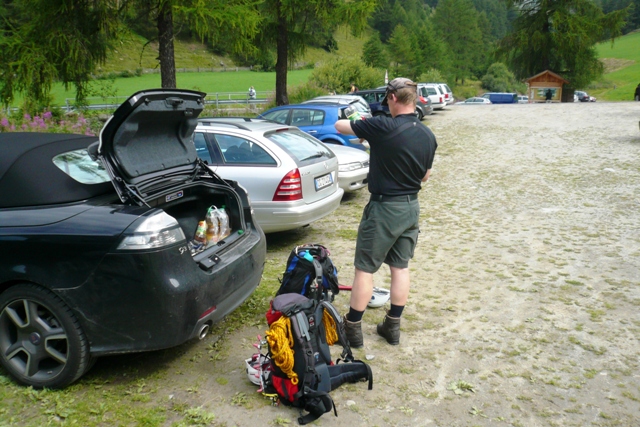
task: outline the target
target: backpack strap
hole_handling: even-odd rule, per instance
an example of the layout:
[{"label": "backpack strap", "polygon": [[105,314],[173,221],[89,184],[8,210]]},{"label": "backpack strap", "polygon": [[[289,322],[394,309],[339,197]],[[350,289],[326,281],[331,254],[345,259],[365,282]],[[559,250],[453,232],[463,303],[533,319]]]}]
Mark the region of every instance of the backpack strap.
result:
[{"label": "backpack strap", "polygon": [[301,415],[298,419],[298,424],[304,425],[314,421],[320,417],[325,413],[330,412],[332,408],[336,417],[337,415],[337,410],[333,401],[329,394],[325,392],[319,392],[306,387],[305,394],[308,398],[304,408],[302,408],[309,413],[303,416],[301,411]]},{"label": "backpack strap", "polygon": [[310,292],[310,298],[315,300],[319,300],[322,298],[323,288],[322,284],[323,276],[323,272],[322,267],[318,259],[314,257],[313,262],[315,273],[315,281],[309,286],[311,287]]},{"label": "backpack strap", "polygon": [[331,303],[327,301],[321,301],[320,306],[325,309],[326,309],[335,322],[338,336],[338,342],[342,345],[343,349],[340,358],[348,362],[354,361],[354,358],[348,340],[346,336],[345,326],[342,318],[335,307]]},{"label": "backpack strap", "polygon": [[310,385],[314,383],[318,376],[315,366],[315,362],[309,329],[308,319],[305,313],[301,311],[298,311],[289,315],[294,336],[302,348],[306,367],[301,379],[302,383],[299,387],[299,391],[296,393],[295,398],[299,399],[306,394],[306,390],[308,390]]}]

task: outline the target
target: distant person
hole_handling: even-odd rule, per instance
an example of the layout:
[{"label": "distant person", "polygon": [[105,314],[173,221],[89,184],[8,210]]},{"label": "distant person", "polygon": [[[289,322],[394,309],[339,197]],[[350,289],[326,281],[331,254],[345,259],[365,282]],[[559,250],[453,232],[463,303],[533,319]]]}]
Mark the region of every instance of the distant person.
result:
[{"label": "distant person", "polygon": [[351,83],[350,89],[350,93],[354,93],[358,92],[359,89],[358,88],[355,83]]},{"label": "distant person", "polygon": [[256,99],[256,92],[253,86],[252,85],[249,89],[248,96],[249,94],[249,99]]},{"label": "distant person", "polygon": [[636,86],[634,97],[635,101],[640,101],[640,84],[638,84],[637,88]]},{"label": "distant person", "polygon": [[550,103],[552,99],[553,95],[551,89],[547,89],[545,96],[545,99],[547,103]]}]

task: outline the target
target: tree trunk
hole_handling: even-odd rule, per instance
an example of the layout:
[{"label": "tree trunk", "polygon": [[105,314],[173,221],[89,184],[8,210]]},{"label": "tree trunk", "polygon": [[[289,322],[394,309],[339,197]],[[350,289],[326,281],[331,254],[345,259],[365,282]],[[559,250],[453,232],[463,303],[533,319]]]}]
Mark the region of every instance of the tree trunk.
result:
[{"label": "tree trunk", "polygon": [[278,14],[278,23],[277,52],[277,59],[275,68],[276,72],[276,84],[275,101],[277,106],[290,104],[289,103],[287,92],[288,53],[288,37],[286,19]]},{"label": "tree trunk", "polygon": [[177,87],[174,48],[173,20],[170,2],[165,2],[158,14],[157,23],[159,46],[159,55],[161,79],[161,88],[173,89]]}]

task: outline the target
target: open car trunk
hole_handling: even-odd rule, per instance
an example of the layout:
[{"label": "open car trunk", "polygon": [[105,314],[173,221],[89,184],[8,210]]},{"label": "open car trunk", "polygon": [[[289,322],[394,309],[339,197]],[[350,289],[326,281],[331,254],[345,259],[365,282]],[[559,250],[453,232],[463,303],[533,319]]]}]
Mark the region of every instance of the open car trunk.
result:
[{"label": "open car trunk", "polygon": [[208,180],[202,179],[169,191],[164,192],[146,201],[150,206],[161,209],[177,220],[187,240],[191,241],[194,237],[199,222],[204,221],[208,209],[212,206],[219,208],[224,207],[229,219],[229,235],[216,243],[208,245],[204,250],[192,254],[196,262],[204,269],[208,269],[217,263],[219,253],[223,252],[240,240],[251,230],[251,224],[246,223],[244,218],[251,218],[250,212],[244,212],[244,206],[249,206],[244,192],[240,187],[234,188]]}]

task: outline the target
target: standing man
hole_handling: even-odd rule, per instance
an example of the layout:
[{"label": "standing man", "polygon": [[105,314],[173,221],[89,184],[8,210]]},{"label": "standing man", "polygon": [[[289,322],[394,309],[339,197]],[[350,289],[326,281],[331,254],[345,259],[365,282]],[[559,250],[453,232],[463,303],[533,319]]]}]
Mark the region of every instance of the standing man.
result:
[{"label": "standing man", "polygon": [[417,92],[417,84],[406,78],[397,78],[388,83],[382,105],[388,105],[392,117],[381,116],[358,121],[340,120],[334,125],[340,133],[354,135],[370,144],[370,171],[368,177],[368,188],[372,196],[364,209],[358,232],[355,256],[355,275],[350,300],[350,309],[345,318],[346,335],[353,348],[363,347],[363,336],[361,326],[362,317],[373,293],[373,275],[384,262],[389,266],[391,272],[390,307],[382,323],[377,325],[377,333],[383,337],[392,345],[399,345],[400,331],[400,319],[409,294],[410,282],[408,263],[413,256],[419,232],[419,209],[418,194],[422,184],[428,180],[437,146],[434,134],[416,118],[415,111]]},{"label": "standing man", "polygon": [[639,83],[635,90],[634,95],[635,102],[636,101],[640,101],[640,85]]}]

